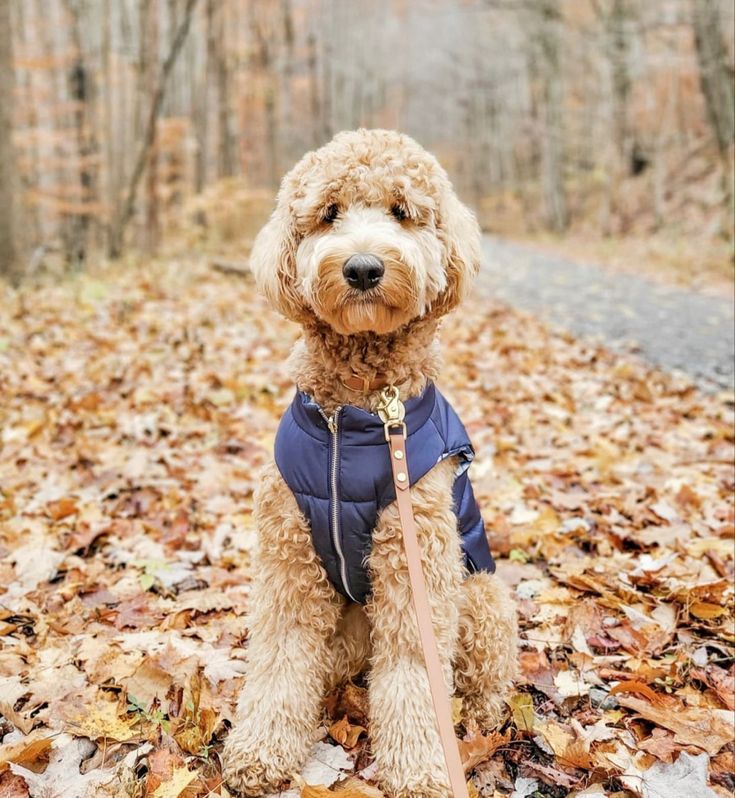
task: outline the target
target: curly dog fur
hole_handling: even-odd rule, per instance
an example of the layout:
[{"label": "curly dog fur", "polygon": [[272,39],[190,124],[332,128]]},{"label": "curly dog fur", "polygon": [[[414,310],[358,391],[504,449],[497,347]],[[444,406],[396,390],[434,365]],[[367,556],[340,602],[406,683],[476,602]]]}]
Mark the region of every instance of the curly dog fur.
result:
[{"label": "curly dog fur", "polygon": [[[297,387],[314,397],[327,413],[347,403],[375,411],[378,395],[356,393],[342,383],[352,375],[399,384],[404,399],[418,394],[439,372],[436,332],[440,318],[459,304],[480,264],[480,233],[475,218],[457,198],[445,172],[433,157],[406,135],[378,129],[343,133],[321,149],[306,155],[283,180],[273,215],[256,239],[250,262],[260,288],[279,311],[302,326],[304,335],[292,354],[291,365]],[[237,719],[224,748],[224,774],[229,787],[247,797],[276,790],[298,773],[314,740],[325,690],[369,667],[370,732],[380,783],[395,798],[444,798],[450,794],[414,617],[397,509],[391,504],[378,517],[369,564],[373,592],[366,607],[351,605],[333,588],[313,548],[309,526],[274,464],[265,472],[255,499],[259,546],[253,569],[247,680],[238,703]],[[466,574],[452,501],[455,463],[446,459],[411,489],[434,621],[448,688],[462,697],[465,717],[486,727],[494,725],[515,672],[517,636],[515,606],[502,582],[488,573]],[[343,263],[355,253],[374,253],[386,266],[380,285],[359,293],[343,277]]]}]

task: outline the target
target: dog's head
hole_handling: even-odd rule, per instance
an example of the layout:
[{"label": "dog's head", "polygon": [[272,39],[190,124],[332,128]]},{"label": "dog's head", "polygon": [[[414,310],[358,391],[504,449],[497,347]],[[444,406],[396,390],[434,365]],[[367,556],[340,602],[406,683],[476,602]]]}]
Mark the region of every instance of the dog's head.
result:
[{"label": "dog's head", "polygon": [[285,316],[302,323],[317,318],[344,335],[370,331],[379,334],[392,332],[411,320],[429,314],[440,316],[457,305],[480,264],[480,232],[475,217],[458,199],[445,172],[436,159],[408,136],[385,130],[361,130],[338,134],[328,145],[306,155],[283,179],[273,214],[255,240],[250,263],[260,289]]}]

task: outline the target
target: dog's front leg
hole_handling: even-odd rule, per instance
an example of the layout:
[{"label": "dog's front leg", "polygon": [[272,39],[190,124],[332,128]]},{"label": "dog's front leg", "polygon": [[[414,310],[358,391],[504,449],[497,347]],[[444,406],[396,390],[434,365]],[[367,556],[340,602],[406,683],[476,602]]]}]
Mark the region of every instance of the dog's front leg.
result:
[{"label": "dog's front leg", "polygon": [[[380,781],[394,798],[446,798],[449,794],[448,777],[438,734],[415,618],[400,525],[396,507],[393,503],[381,513],[374,535],[370,564],[373,592],[368,608],[372,626],[373,653],[370,686],[371,738]],[[432,607],[434,626],[448,690],[452,689],[452,662],[458,639],[459,605],[463,568],[456,518],[452,510],[452,490],[455,462],[445,461],[437,466],[411,490],[427,586]]]},{"label": "dog's front leg", "polygon": [[274,466],[266,472],[256,499],[256,519],[259,535],[259,553],[253,565],[254,577],[251,594],[246,681],[238,703],[237,720],[227,739],[223,753],[225,779],[232,789],[247,796],[257,796],[276,789],[299,772],[313,742],[330,665],[330,645],[344,601],[330,584],[314,550],[308,526],[291,493]]}]

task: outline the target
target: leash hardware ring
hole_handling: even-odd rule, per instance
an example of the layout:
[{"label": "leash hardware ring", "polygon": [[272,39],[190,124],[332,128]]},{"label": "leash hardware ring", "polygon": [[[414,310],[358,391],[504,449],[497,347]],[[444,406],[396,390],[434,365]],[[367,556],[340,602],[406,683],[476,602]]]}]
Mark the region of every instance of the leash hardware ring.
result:
[{"label": "leash hardware ring", "polygon": [[405,421],[405,407],[403,403],[400,399],[400,393],[398,387],[391,385],[382,389],[380,393],[380,400],[377,408],[377,412],[384,425],[384,429],[386,441],[390,443],[391,429],[400,428],[404,439],[407,437],[407,429]]}]

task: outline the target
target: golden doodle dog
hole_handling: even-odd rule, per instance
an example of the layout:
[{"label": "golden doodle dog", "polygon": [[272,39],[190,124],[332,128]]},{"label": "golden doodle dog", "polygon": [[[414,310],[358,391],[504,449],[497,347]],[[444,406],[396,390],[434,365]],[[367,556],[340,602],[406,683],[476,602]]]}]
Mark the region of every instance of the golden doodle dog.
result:
[{"label": "golden doodle dog", "polygon": [[246,679],[223,755],[226,783],[240,795],[257,796],[276,791],[298,774],[314,742],[326,691],[369,667],[370,734],[378,781],[387,794],[399,798],[444,798],[450,791],[414,615],[383,427],[375,413],[385,386],[396,386],[406,407],[410,488],[437,639],[448,691],[461,697],[464,719],[488,727],[495,725],[515,672],[517,637],[515,608],[508,590],[496,576],[467,472],[473,453],[462,424],[434,384],[440,370],[435,336],[441,317],[458,305],[480,265],[480,231],[473,215],[457,198],[446,174],[434,157],[407,136],[383,129],[340,133],[328,145],[306,155],[283,180],[273,214],[254,242],[251,264],[259,287],[275,308],[304,329],[290,362],[298,391],[278,430],[275,462],[263,475],[255,501],[259,545],[253,568]]}]

